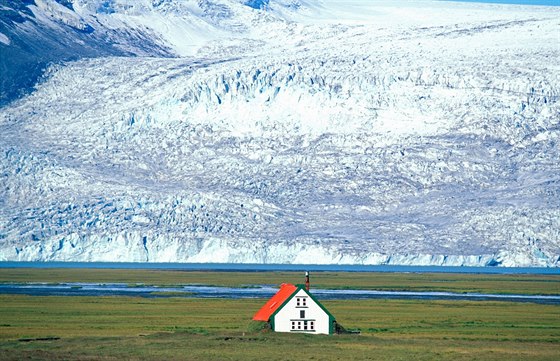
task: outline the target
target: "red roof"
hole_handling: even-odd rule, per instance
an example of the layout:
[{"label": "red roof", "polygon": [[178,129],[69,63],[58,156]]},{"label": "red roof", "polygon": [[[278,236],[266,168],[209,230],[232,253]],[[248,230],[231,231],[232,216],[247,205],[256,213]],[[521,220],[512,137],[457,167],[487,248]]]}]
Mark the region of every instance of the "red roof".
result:
[{"label": "red roof", "polygon": [[258,321],[269,321],[271,315],[297,290],[297,287],[292,284],[282,284],[278,292],[274,296],[270,298],[268,302],[254,315],[253,320]]}]

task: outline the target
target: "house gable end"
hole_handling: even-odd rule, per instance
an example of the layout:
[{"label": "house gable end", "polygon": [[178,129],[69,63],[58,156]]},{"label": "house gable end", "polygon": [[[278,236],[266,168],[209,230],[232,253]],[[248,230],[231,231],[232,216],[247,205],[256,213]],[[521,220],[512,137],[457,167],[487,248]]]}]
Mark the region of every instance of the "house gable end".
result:
[{"label": "house gable end", "polygon": [[335,321],[335,319],[333,315],[314,297],[311,293],[309,293],[303,285],[297,285],[298,289],[294,294],[298,293],[299,290],[303,290],[321,309],[328,315],[331,320],[331,321]]},{"label": "house gable end", "polygon": [[307,291],[303,285],[297,285],[297,287],[293,293],[270,315],[270,322],[272,330],[276,330],[275,323],[275,319],[278,313],[282,311],[282,310],[294,297],[299,296],[301,290],[317,305],[317,307],[324,313],[328,319],[328,333],[333,335],[334,331],[334,325],[335,319],[333,315],[312,295]]}]

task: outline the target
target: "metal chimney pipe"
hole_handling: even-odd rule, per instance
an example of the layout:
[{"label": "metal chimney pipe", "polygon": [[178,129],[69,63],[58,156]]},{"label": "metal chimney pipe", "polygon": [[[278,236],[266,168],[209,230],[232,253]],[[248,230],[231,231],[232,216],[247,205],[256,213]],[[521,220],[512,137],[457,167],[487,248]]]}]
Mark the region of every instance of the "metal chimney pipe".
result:
[{"label": "metal chimney pipe", "polygon": [[309,273],[310,272],[306,271],[305,276],[305,287],[308,292],[310,288]]}]

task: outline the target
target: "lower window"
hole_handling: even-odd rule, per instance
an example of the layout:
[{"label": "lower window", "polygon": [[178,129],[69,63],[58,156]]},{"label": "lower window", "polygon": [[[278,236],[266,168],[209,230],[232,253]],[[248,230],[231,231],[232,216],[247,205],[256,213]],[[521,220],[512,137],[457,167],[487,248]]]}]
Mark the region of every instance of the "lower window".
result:
[{"label": "lower window", "polygon": [[290,322],[292,331],[315,331],[315,321],[305,320],[303,320],[299,321],[295,320]]}]

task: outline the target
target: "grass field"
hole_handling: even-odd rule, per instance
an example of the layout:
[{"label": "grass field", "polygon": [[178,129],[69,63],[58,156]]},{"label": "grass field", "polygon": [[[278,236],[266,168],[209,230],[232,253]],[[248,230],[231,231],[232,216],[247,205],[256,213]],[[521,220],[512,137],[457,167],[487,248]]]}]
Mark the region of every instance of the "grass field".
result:
[{"label": "grass field", "polygon": [[[345,328],[361,329],[361,334],[325,336],[252,331],[251,316],[265,303],[264,299],[139,298],[127,297],[51,297],[0,295],[0,360],[308,360],[558,360],[560,353],[560,306],[523,303],[472,301],[377,300],[326,301],[322,302]],[[323,287],[356,287],[378,289],[436,289],[461,291],[490,291],[493,284],[503,293],[524,293],[522,285],[529,285],[525,293],[558,293],[558,276],[458,275],[315,273],[311,281]],[[156,271],[74,270],[4,270],[0,271],[0,282],[115,282],[157,284],[205,283],[227,285],[297,282],[301,283],[301,275],[292,273],[231,273]]]},{"label": "grass field", "polygon": [[0,299],[0,360],[60,360],[64,359],[83,360],[157,360],[298,360],[302,359],[335,360],[557,360],[560,353],[560,307],[527,303],[446,301],[401,301],[397,300],[353,301],[327,301],[323,303],[345,327],[362,329],[360,335],[314,336],[296,334],[277,334],[270,332],[249,332],[251,316],[265,301],[256,299],[240,300],[174,298],[154,299],[119,297],[43,297],[2,295]]},{"label": "grass field", "polygon": [[[319,288],[344,289],[396,290],[467,292],[525,294],[560,294],[560,275],[465,274],[425,273],[377,273],[355,272],[316,272],[311,275],[312,287]],[[168,285],[201,284],[223,286],[238,286],[259,284],[304,283],[304,277],[302,272],[211,272],[152,270],[100,269],[36,269],[0,268],[0,283],[15,282],[43,282],[50,283],[73,282],[125,283],[129,284]]]}]

